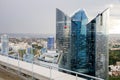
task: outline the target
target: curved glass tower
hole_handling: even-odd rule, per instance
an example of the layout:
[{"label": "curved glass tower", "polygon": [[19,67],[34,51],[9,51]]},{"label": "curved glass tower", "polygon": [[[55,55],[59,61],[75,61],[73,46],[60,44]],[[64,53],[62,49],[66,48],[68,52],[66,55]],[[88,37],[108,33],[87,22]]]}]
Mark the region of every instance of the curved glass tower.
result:
[{"label": "curved glass tower", "polygon": [[87,63],[88,61],[88,57],[86,53],[86,25],[88,21],[88,19],[84,10],[78,10],[78,11],[74,13],[74,15],[70,18],[61,11],[57,9],[56,12],[57,10],[56,23],[57,23],[56,26],[56,38],[57,48],[58,50],[61,54],[61,56],[59,60],[59,67],[67,69],[74,71],[80,72],[83,73],[88,73]]},{"label": "curved glass tower", "polygon": [[86,24],[88,23],[88,19],[84,10],[78,10],[78,11],[74,13],[74,14],[71,18],[71,57],[72,55],[71,60],[71,65],[72,63],[71,67],[71,71],[72,70],[83,73],[88,73],[88,56],[86,52]]}]

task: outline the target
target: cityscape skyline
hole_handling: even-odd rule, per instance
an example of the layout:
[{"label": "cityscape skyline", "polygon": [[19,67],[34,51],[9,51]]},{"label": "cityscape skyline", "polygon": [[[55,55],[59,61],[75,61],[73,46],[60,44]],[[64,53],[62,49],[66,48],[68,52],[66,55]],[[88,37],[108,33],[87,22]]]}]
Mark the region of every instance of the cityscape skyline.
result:
[{"label": "cityscape skyline", "polygon": [[[0,14],[0,25],[1,29],[0,32],[3,33],[31,33],[48,34],[55,34],[55,9],[58,8],[64,11],[66,11],[67,15],[71,15],[70,13],[74,12],[77,9],[81,8],[85,8],[87,13],[90,17],[89,16],[89,21],[95,17],[94,15],[98,14],[100,12],[111,5],[113,5],[114,10],[112,8],[113,14],[111,14],[112,18],[113,18],[111,22],[112,22],[111,25],[112,27],[108,28],[110,29],[110,34],[113,33],[120,33],[119,31],[120,21],[120,12],[119,10],[120,6],[120,2],[119,0],[99,1],[100,0],[93,1],[81,0],[83,1],[76,0],[78,1],[66,1],[62,0],[54,1],[56,0],[49,1],[48,0],[46,4],[46,0],[44,1],[39,0],[35,1],[32,0],[28,1],[30,0],[23,1],[25,0],[15,0],[7,1],[1,0],[0,3],[1,7],[0,8],[1,13]],[[74,6],[70,6],[73,5],[74,3]],[[92,4],[95,3],[94,5]],[[48,8],[49,6],[49,10]],[[97,10],[99,11],[96,11]]]},{"label": "cityscape skyline", "polygon": [[[119,12],[120,6],[120,0],[116,0],[98,1],[100,0],[92,1],[86,0],[78,1],[80,0],[72,1],[68,1],[60,0],[56,1],[54,0],[50,1],[44,0],[46,1],[38,0],[23,0],[19,1],[19,0],[4,1],[0,0],[0,28],[1,26],[0,33],[0,70],[2,69],[8,71],[11,75],[15,73],[15,77],[19,76],[21,80],[27,79],[36,80],[47,80],[45,79],[55,80],[59,79],[66,80],[83,80],[98,80],[111,80],[115,77],[120,76],[120,58],[119,60],[120,52],[120,10]],[[1,75],[0,78],[1,80]]]}]

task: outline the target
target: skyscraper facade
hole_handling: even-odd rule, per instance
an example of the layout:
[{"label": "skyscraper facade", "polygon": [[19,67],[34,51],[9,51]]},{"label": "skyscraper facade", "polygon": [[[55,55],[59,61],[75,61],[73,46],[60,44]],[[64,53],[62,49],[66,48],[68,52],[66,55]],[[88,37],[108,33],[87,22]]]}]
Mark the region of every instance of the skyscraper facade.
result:
[{"label": "skyscraper facade", "polygon": [[59,67],[67,69],[74,71],[80,72],[83,73],[88,73],[88,66],[87,68],[88,62],[88,57],[86,53],[86,25],[88,21],[88,19],[84,10],[80,10],[76,11],[72,17],[69,17],[66,15],[61,11],[57,9],[56,12],[57,10],[56,17],[56,42],[57,46],[56,46],[58,50],[61,54],[61,57],[59,63]]},{"label": "skyscraper facade", "polygon": [[71,20],[71,57],[72,55],[71,60],[71,65],[72,63],[71,68],[71,70],[83,73],[88,73],[88,54],[86,52],[86,24],[88,23],[88,19],[86,15],[85,10],[81,10],[83,9],[77,11],[72,15]]},{"label": "skyscraper facade", "polygon": [[87,52],[89,55],[89,70],[90,74],[94,75],[94,76],[102,78],[106,80],[107,79],[108,71],[108,32],[107,34],[109,19],[109,9],[106,9],[106,10],[96,16],[92,21],[87,24]]},{"label": "skyscraper facade", "polygon": [[49,36],[47,42],[47,49],[52,50],[54,49],[54,37],[53,36]]},{"label": "skyscraper facade", "polygon": [[9,39],[7,35],[2,35],[1,38],[1,45],[2,43],[1,50],[1,54],[8,55],[9,49]]},{"label": "skyscraper facade", "polygon": [[69,58],[71,58],[70,55],[71,57],[70,52],[70,26],[71,28],[70,18],[60,10],[58,9],[56,9],[56,49],[58,49],[58,50],[61,55],[59,61],[59,67],[63,68],[70,69],[70,62]]}]

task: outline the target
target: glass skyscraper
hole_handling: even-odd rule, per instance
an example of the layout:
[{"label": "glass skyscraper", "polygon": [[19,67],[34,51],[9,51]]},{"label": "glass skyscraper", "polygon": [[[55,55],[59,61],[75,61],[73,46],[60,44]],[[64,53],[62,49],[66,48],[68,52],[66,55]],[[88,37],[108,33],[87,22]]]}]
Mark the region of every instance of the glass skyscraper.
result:
[{"label": "glass skyscraper", "polygon": [[96,16],[92,21],[87,24],[87,52],[89,55],[89,71],[91,75],[105,79],[107,79],[108,71],[108,42],[107,38],[108,40],[108,35],[107,31],[109,24],[108,26],[109,20],[109,9],[106,9],[106,10]]},{"label": "glass skyscraper", "polygon": [[88,73],[88,67],[87,69],[88,61],[88,57],[86,53],[86,25],[88,21],[88,19],[84,10],[78,10],[77,13],[76,11],[72,17],[69,17],[63,13],[63,12],[58,9],[56,11],[56,44],[57,44],[56,46],[58,50],[61,54],[61,56],[59,62],[59,67],[67,69],[74,71],[80,72],[83,73]]},{"label": "glass skyscraper", "polygon": [[9,49],[9,39],[7,35],[2,35],[1,38],[1,45],[2,43],[1,50],[1,54],[8,55]]},{"label": "glass skyscraper", "polygon": [[70,22],[70,18],[60,10],[58,9],[56,9],[56,50],[57,48],[60,54],[61,52],[61,55],[59,61],[59,67],[63,68],[70,69],[70,60],[69,59],[71,55],[70,54],[70,26],[71,28]]},{"label": "glass skyscraper", "polygon": [[84,73],[95,76],[100,78],[107,79],[108,69],[108,35],[107,30],[109,19],[109,9],[107,9],[101,13],[96,16],[93,20],[88,23],[88,19],[84,10],[79,10],[74,13],[71,17],[69,17],[63,13],[63,12],[58,9],[56,11],[56,46],[58,50],[61,54],[61,56],[59,60],[59,67],[82,73]]},{"label": "glass skyscraper", "polygon": [[71,54],[71,60],[70,58],[71,64],[71,70],[83,73],[88,73],[88,56],[86,52],[86,24],[88,23],[88,19],[84,10],[79,10],[75,12],[73,16],[72,14],[71,21],[71,52],[70,56]]}]

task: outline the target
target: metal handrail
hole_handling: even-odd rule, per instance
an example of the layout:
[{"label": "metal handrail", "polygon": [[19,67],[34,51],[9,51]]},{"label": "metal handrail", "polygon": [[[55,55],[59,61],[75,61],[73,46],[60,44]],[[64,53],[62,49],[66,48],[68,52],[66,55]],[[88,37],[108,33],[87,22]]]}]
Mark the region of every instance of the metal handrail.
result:
[{"label": "metal handrail", "polygon": [[[79,75],[83,76],[97,80],[105,80],[103,79],[92,76],[81,73],[80,73],[66,69],[60,68],[58,67],[57,69],[63,70],[68,72],[71,73],[76,74],[74,75]],[[51,66],[52,67],[56,68],[57,67]]]},{"label": "metal handrail", "polygon": [[[56,67],[51,65],[47,65],[47,64],[41,64],[40,62],[39,65],[50,69],[50,72],[52,69],[58,69],[59,70],[65,71],[66,73],[75,74],[76,75],[76,80],[77,80],[78,75],[80,75],[86,77],[86,78],[90,78],[91,80],[105,80],[97,77],[94,77],[94,76],[90,76],[91,75],[83,74],[83,73],[78,73],[79,72],[71,71],[72,70],[64,69],[64,68]],[[3,55],[8,57],[13,57],[16,58],[17,60],[22,60],[22,58],[19,57],[19,58],[17,56],[11,56],[11,55]],[[31,62],[31,64],[36,64],[36,62],[34,61]],[[50,74],[50,77],[51,77],[51,74]],[[37,64],[38,65],[38,64]],[[51,72],[50,73],[51,73]]]},{"label": "metal handrail", "polygon": [[65,71],[72,74],[79,75],[90,78],[97,80],[105,80],[97,77],[91,76],[86,74],[80,73],[66,69],[57,67],[50,65],[45,64],[40,66],[46,67],[51,69],[56,68],[56,69]]}]

